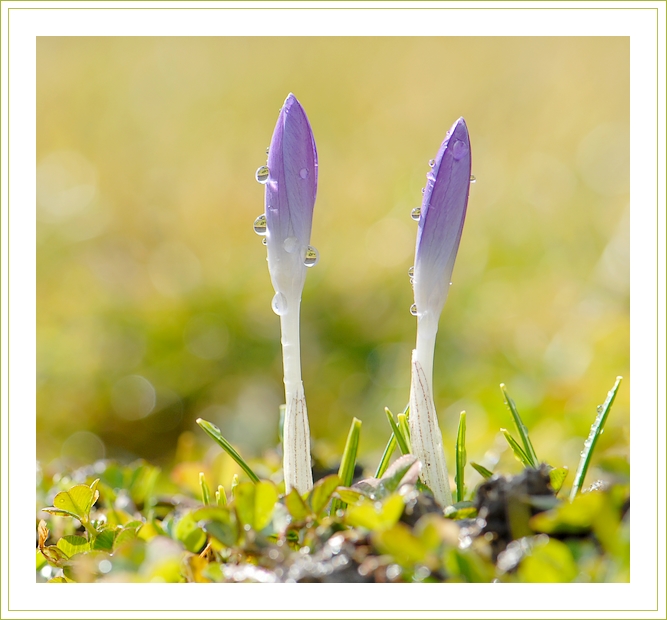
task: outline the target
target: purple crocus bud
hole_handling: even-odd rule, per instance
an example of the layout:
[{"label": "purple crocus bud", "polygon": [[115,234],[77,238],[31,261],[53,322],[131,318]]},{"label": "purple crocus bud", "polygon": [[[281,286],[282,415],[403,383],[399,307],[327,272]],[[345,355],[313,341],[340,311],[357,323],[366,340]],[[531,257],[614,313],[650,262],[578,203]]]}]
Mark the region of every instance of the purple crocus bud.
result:
[{"label": "purple crocus bud", "polygon": [[453,124],[441,145],[431,170],[428,174],[419,218],[414,269],[414,291],[417,317],[424,318],[430,315],[437,322],[447,297],[451,278],[465,220],[471,176],[471,153],[469,136],[465,120],[461,117]]},{"label": "purple crocus bud", "polygon": [[439,318],[447,296],[465,219],[471,179],[471,150],[467,128],[463,118],[459,118],[452,126],[443,141],[435,159],[429,162],[433,169],[428,173],[421,209],[417,216],[419,220],[414,268],[410,271],[413,279],[415,303],[410,311],[418,317],[417,342],[412,358],[412,376],[410,400],[410,419],[412,453],[423,463],[422,478],[442,505],[450,505],[452,500],[440,429],[434,404],[432,386],[434,350]]},{"label": "purple crocus bud", "polygon": [[302,494],[312,488],[309,424],[301,375],[299,325],[300,305],[307,267],[313,267],[318,261],[318,253],[310,244],[313,211],[317,189],[318,168],[316,147],[310,125],[303,108],[293,94],[289,94],[280,112],[269,149],[267,165],[259,168],[256,173],[257,180],[265,185],[265,213],[256,219],[254,226],[256,233],[264,235],[267,247],[269,272],[275,293],[272,303],[273,311],[280,316],[286,405],[283,429],[283,467],[287,493],[293,488]]},{"label": "purple crocus bud", "polygon": [[318,253],[310,244],[313,212],[317,189],[318,170],[317,153],[312,131],[304,109],[294,95],[290,93],[281,109],[268,152],[267,165],[257,170],[257,180],[265,184],[265,229],[268,253],[269,270],[276,295],[273,304],[274,311],[279,315],[286,310],[286,300],[296,295],[300,297],[305,281],[306,267],[313,266],[318,260]]}]

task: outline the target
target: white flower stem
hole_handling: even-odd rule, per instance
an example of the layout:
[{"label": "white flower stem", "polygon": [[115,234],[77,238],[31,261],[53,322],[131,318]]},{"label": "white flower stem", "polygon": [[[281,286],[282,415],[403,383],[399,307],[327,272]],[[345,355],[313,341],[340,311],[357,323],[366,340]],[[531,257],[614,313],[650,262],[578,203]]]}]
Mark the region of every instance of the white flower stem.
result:
[{"label": "white flower stem", "polygon": [[453,503],[444,453],[442,436],[439,426],[433,398],[432,383],[434,350],[437,331],[437,321],[433,321],[431,316],[419,317],[416,349],[413,351],[412,364],[412,376],[410,398],[410,414],[409,419],[413,454],[422,462],[423,467],[421,475],[424,482],[433,492],[436,500],[444,507]]},{"label": "white flower stem", "polygon": [[305,398],[301,376],[299,323],[300,311],[300,298],[296,296],[292,300],[288,298],[286,312],[281,315],[281,334],[286,404],[283,431],[283,465],[286,493],[295,487],[301,495],[313,488],[310,448],[310,433]]}]

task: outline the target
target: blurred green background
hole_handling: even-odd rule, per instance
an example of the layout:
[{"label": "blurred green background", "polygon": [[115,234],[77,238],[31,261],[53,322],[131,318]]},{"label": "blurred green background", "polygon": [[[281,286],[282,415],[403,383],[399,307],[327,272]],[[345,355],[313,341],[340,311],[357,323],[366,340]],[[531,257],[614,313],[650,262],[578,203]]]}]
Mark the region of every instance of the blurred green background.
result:
[{"label": "blurred green background", "polygon": [[270,310],[272,291],[263,248],[251,224],[263,210],[263,188],[254,181],[285,95],[293,91],[308,113],[319,151],[320,179],[312,235],[321,262],[308,273],[302,307],[302,363],[315,455],[331,465],[340,453],[352,416],[362,419],[361,460],[373,470],[389,434],[383,407],[400,412],[408,401],[410,358],[416,332],[407,269],[412,265],[416,227],[409,210],[419,205],[428,164],[454,119],[464,115],[471,135],[475,182],[449,298],[442,316],[435,360],[435,399],[451,463],[459,411],[468,411],[468,459],[520,469],[497,436],[499,427],[512,427],[497,384],[505,382],[528,426],[540,459],[574,468],[596,409],[619,374],[626,377],[599,446],[599,459],[629,455],[629,40],[625,38],[382,38],[139,38],[40,37],[37,41],[37,430],[37,454],[45,468],[75,467],[102,458],[145,458],[165,466],[198,455],[210,461],[219,452],[193,422],[199,415],[215,423],[249,457],[257,457],[277,443],[278,408],[283,398],[278,318]]}]

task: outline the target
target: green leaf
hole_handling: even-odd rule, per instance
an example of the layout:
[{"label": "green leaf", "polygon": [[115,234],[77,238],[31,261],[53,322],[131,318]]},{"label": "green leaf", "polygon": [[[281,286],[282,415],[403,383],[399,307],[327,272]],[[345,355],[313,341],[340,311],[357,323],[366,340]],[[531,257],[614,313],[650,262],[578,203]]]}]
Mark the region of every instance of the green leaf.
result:
[{"label": "green leaf", "polygon": [[506,429],[499,429],[503,434],[505,438],[510,446],[513,452],[515,457],[526,467],[533,467],[530,459],[521,447]]},{"label": "green leaf", "polygon": [[60,576],[52,578],[46,583],[75,583],[74,581],[64,576]]},{"label": "green leaf", "polygon": [[299,522],[305,521],[307,517],[311,516],[311,512],[305,503],[303,499],[296,489],[292,488],[289,494],[285,495],[285,504],[294,521]]},{"label": "green leaf", "polygon": [[380,531],[393,527],[401,517],[404,507],[404,499],[400,494],[395,494],[387,498],[384,502],[365,499],[359,504],[348,506],[344,519],[347,524],[356,527],[363,527],[371,531]]},{"label": "green leaf", "polygon": [[456,484],[456,496],[457,502],[462,502],[464,499],[465,490],[464,471],[467,460],[467,456],[465,443],[466,423],[466,414],[464,410],[460,415],[456,444],[456,472],[455,476]]},{"label": "green leaf", "polygon": [[539,468],[539,461],[537,457],[533,446],[528,434],[528,431],[521,418],[514,402],[508,394],[506,390],[505,384],[500,384],[500,388],[503,394],[504,400],[512,415],[517,431],[518,432],[523,445],[523,451],[529,462],[529,466],[535,468]]},{"label": "green leaf", "polygon": [[206,533],[199,527],[198,522],[194,517],[192,512],[188,512],[177,521],[174,532],[175,538],[183,544],[187,550],[193,553],[199,553],[206,542]]},{"label": "green leaf", "polygon": [[567,545],[558,540],[551,538],[544,544],[537,543],[533,548],[531,553],[522,560],[517,570],[517,574],[520,582],[531,583],[565,583],[573,581],[577,576],[579,572],[577,565]]},{"label": "green leaf", "polygon": [[397,441],[402,454],[409,454],[410,450],[407,443],[400,430],[394,418],[392,413],[389,409],[385,407],[385,412],[393,433]]},{"label": "green leaf", "polygon": [[396,523],[393,527],[377,532],[373,533],[373,541],[380,551],[384,554],[390,555],[395,562],[408,569],[412,568],[418,564],[422,564],[426,561],[428,554],[428,550],[420,539],[415,536],[407,525],[403,523]]},{"label": "green leaf", "polygon": [[57,567],[62,567],[70,558],[60,549],[54,545],[52,546],[45,546],[40,549],[42,553],[48,562],[50,564]]},{"label": "green leaf", "polygon": [[334,474],[325,477],[318,481],[308,495],[307,504],[311,509],[314,515],[318,518],[326,507],[333,493],[340,484],[340,480],[338,475]]},{"label": "green leaf", "polygon": [[556,494],[560,491],[564,482],[568,475],[569,471],[567,467],[560,467],[558,468],[552,468],[549,472],[550,482],[553,489]]},{"label": "green leaf", "polygon": [[275,505],[278,499],[278,492],[275,484],[269,481],[260,481],[255,484],[251,483],[242,483],[237,486],[235,490],[235,502],[238,518],[242,525],[248,525],[253,529],[258,532],[265,528],[271,521],[273,514]]},{"label": "green leaf", "polygon": [[355,504],[361,501],[365,494],[356,488],[338,487],[335,492],[335,495],[347,504]]},{"label": "green leaf", "polygon": [[97,550],[112,551],[114,544],[115,539],[117,532],[112,529],[105,529],[98,533],[91,545],[92,549]]},{"label": "green leaf", "polygon": [[[338,473],[340,484],[347,487],[351,485],[353,478],[354,470],[356,462],[362,422],[355,417],[352,422],[346,442]],[[334,515],[339,508],[344,508],[346,504],[335,498],[331,502],[330,514]]]},{"label": "green leaf", "polygon": [[475,462],[471,462],[470,464],[483,478],[488,479],[492,477],[493,476],[493,472],[492,472],[486,468],[479,464]]},{"label": "green leaf", "polygon": [[90,550],[90,543],[86,538],[76,535],[67,535],[58,540],[57,547],[62,551],[70,558],[78,553],[83,553]]},{"label": "green leaf", "polygon": [[46,511],[56,515],[58,510],[69,516],[74,516],[83,522],[87,522],[91,508],[99,496],[99,492],[95,488],[98,481],[95,481],[92,488],[84,484],[76,485],[68,490],[60,492],[54,497],[54,508],[57,510],[50,509],[46,509]]},{"label": "green leaf", "polygon": [[458,520],[460,519],[473,518],[477,516],[477,510],[472,501],[461,501],[445,508],[444,515],[446,518]]},{"label": "green leaf", "polygon": [[223,437],[219,428],[213,424],[205,420],[198,418],[196,421],[198,425],[236,461],[254,483],[258,483],[259,479],[246,462],[227,440]]},{"label": "green leaf", "polygon": [[597,442],[604,429],[604,425],[621,383],[622,377],[618,376],[614,385],[607,395],[605,402],[598,409],[597,415],[591,427],[589,435],[584,444],[584,449],[581,454],[581,458],[576,472],[573,486],[570,495],[570,501],[574,500],[582,486]]},{"label": "green leaf", "polygon": [[203,523],[203,527],[204,531],[228,547],[235,545],[238,539],[239,529],[235,514],[229,507],[215,506],[200,508],[192,513],[195,520],[199,523]]}]

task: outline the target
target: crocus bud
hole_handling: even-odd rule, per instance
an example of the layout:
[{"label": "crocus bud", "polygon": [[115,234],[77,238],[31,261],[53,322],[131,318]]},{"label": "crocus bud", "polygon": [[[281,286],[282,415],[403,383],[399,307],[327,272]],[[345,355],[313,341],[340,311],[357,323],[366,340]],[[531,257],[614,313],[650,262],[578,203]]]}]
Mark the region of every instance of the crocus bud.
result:
[{"label": "crocus bud", "polygon": [[432,386],[434,350],[439,318],[448,294],[452,272],[462,233],[466,213],[471,175],[471,154],[469,137],[464,118],[459,118],[449,130],[428,173],[419,219],[414,268],[412,272],[415,304],[412,311],[418,317],[417,342],[412,359],[412,376],[410,402],[410,417],[411,441],[413,452],[423,463],[422,478],[442,505],[449,505],[452,501],[441,436],[434,404]]},{"label": "crocus bud", "polygon": [[268,254],[268,266],[275,293],[272,303],[273,311],[280,316],[286,405],[283,427],[283,468],[287,493],[294,487],[302,494],[312,488],[312,477],[309,426],[304,391],[301,379],[299,324],[301,296],[305,281],[306,268],[315,265],[319,254],[310,244],[312,218],[317,188],[318,168],[316,148],[311,128],[303,108],[293,94],[289,94],[280,112],[269,149],[267,165],[257,169],[257,180],[265,185],[265,214],[255,220],[255,231],[265,236]]}]

